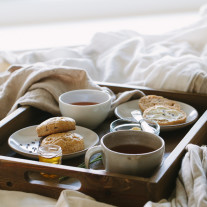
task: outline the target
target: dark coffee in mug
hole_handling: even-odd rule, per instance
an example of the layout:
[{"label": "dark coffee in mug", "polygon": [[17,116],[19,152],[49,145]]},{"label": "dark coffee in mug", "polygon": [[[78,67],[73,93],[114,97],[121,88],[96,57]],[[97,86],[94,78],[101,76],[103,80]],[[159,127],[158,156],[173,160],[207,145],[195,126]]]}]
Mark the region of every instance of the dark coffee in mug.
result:
[{"label": "dark coffee in mug", "polygon": [[103,161],[105,169],[108,172],[115,173],[119,173],[138,176],[149,177],[160,164],[161,164],[165,150],[165,143],[163,139],[157,135],[147,132],[141,131],[126,130],[122,131],[111,132],[106,134],[102,137],[100,141],[100,145],[92,147],[88,149],[85,156],[85,160],[86,168],[89,168],[90,159],[94,154],[99,153],[103,153]]},{"label": "dark coffee in mug", "polygon": [[111,150],[116,152],[130,154],[139,154],[148,153],[154,151],[154,149],[150,147],[141,145],[133,144],[126,144],[124,145],[119,145],[111,148]]}]

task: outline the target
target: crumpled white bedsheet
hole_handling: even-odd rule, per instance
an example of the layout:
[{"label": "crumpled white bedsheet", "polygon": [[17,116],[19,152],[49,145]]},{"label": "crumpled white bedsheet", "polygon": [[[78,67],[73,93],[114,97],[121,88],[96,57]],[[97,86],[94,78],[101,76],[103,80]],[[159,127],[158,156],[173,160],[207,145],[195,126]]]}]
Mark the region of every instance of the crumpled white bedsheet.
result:
[{"label": "crumpled white bedsheet", "polygon": [[200,10],[200,20],[193,24],[167,34],[150,36],[139,34],[133,31],[123,31],[103,33],[99,33],[95,34],[89,45],[73,47],[54,48],[42,50],[36,50],[19,53],[0,51],[0,71],[5,70],[10,64],[28,64],[42,62],[50,65],[75,67],[85,69],[93,80],[98,81],[129,84],[134,85],[150,87],[155,89],[172,90],[207,94],[207,10],[205,6]]}]

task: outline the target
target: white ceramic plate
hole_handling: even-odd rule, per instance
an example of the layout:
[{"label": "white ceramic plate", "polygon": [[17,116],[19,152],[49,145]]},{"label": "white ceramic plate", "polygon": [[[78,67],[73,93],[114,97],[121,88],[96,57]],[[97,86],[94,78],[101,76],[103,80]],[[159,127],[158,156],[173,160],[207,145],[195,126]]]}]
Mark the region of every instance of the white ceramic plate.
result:
[{"label": "white ceramic plate", "polygon": [[[160,130],[163,131],[173,130],[182,128],[187,126],[195,122],[198,117],[198,113],[196,109],[189,105],[181,102],[176,101],[180,104],[182,110],[186,113],[187,117],[186,122],[181,124],[172,125],[160,126]],[[140,110],[139,106],[138,105],[138,100],[133,100],[122,104],[115,108],[115,115],[119,118],[125,118],[132,117],[131,112],[131,111],[136,110]]]},{"label": "white ceramic plate", "polygon": [[[14,133],[9,137],[8,142],[9,146],[16,152],[24,156],[35,159],[38,159],[37,150],[39,146],[40,138],[37,136],[36,129],[37,126],[33,126],[27,127],[19,130]],[[85,153],[88,148],[97,144],[99,140],[99,138],[97,134],[91,130],[80,126],[76,126],[76,130],[70,131],[79,134],[84,137],[84,141],[85,149],[81,151],[69,154],[64,154],[62,158],[63,159],[68,159],[79,156]]]}]

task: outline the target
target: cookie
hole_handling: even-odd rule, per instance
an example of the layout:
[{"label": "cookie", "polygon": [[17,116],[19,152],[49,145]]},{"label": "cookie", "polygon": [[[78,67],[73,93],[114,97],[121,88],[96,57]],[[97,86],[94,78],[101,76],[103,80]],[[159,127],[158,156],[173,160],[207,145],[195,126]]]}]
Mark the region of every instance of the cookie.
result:
[{"label": "cookie", "polygon": [[174,107],[165,105],[157,105],[146,109],[143,114],[143,117],[146,119],[148,119],[156,121],[160,125],[173,125],[183,123],[186,121],[186,114],[183,110],[179,109],[177,109]]},{"label": "cookie", "polygon": [[138,103],[139,107],[142,111],[143,113],[147,108],[157,105],[163,105],[172,106],[178,109],[180,109],[180,105],[176,101],[165,98],[161,96],[151,95],[146,95],[148,96],[143,96],[143,97],[139,99]]},{"label": "cookie", "polygon": [[75,120],[71,118],[65,117],[53,117],[46,120],[36,127],[36,130],[39,137],[46,136],[57,133],[62,132],[66,132],[70,130],[75,130],[76,126]]},{"label": "cookie", "polygon": [[62,149],[62,153],[64,154],[68,154],[83,150],[84,148],[84,140],[82,136],[76,133],[66,132],[62,132],[64,133],[60,133],[52,134],[44,138],[41,143],[41,146],[50,144],[54,144],[60,146]]}]

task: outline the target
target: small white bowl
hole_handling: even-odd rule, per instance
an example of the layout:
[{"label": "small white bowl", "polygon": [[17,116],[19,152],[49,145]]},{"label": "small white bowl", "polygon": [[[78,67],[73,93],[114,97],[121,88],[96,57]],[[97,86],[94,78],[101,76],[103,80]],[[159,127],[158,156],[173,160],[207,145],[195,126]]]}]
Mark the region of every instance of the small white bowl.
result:
[{"label": "small white bowl", "polygon": [[[111,98],[110,94],[104,91],[89,89],[80,89],[82,90],[77,90],[69,91],[60,95],[59,100],[59,106],[62,116],[69,117],[73,118],[76,122],[77,125],[86,127],[92,129],[94,129],[104,121],[108,115],[109,112],[111,107]],[[87,102],[93,103],[97,103],[93,105],[87,105],[86,106]],[[78,103],[80,104],[80,101],[82,105],[77,105]]]},{"label": "small white bowl", "polygon": [[[121,119],[114,120],[110,125],[110,130],[111,132],[125,130],[139,130],[139,128],[141,132],[141,128],[140,123],[133,121],[133,118],[129,117],[125,118],[129,120],[129,121]],[[160,131],[160,127],[158,123],[155,121],[147,119],[143,119],[150,125],[148,126],[151,126],[154,132],[154,134],[159,135]]]}]

